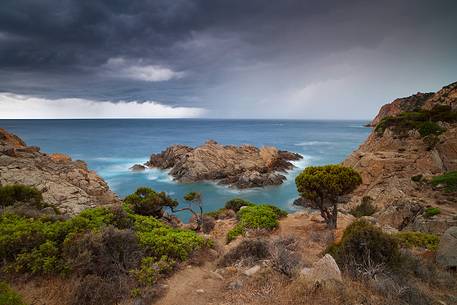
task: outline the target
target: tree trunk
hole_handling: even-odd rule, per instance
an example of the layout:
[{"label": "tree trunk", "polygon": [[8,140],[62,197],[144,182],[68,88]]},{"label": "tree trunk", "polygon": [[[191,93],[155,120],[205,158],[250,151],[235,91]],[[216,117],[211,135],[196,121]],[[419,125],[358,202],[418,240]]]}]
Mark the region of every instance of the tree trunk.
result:
[{"label": "tree trunk", "polygon": [[331,213],[329,219],[327,223],[328,228],[331,229],[336,229],[337,227],[337,214],[338,212],[337,205],[338,204],[334,203],[332,212]]}]

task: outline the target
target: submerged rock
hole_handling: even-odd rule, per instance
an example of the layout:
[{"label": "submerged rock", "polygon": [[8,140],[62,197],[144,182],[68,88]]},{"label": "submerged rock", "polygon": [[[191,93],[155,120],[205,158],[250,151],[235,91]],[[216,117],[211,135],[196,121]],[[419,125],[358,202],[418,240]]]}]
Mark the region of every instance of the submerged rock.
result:
[{"label": "submerged rock", "polygon": [[3,129],[0,129],[0,185],[17,184],[22,184],[35,187],[42,192],[44,201],[48,204],[58,208],[61,213],[68,214],[76,214],[86,208],[107,204],[115,204],[120,202],[116,196],[109,188],[105,181],[94,172],[89,170],[84,162],[79,160],[73,161],[69,156],[61,154],[47,154],[40,152],[39,148],[28,145],[18,137],[10,133]]},{"label": "submerged rock", "polygon": [[147,168],[143,165],[139,164],[136,164],[131,167],[129,169],[134,172],[140,172],[145,170]]},{"label": "submerged rock", "polygon": [[235,186],[239,188],[247,188],[281,184],[287,178],[280,173],[292,169],[294,166],[290,161],[302,159],[302,156],[298,154],[279,150],[274,147],[264,147],[258,148],[251,145],[234,146],[232,145],[222,145],[212,140],[208,140],[204,145],[194,148],[182,145],[174,145],[169,147],[164,151],[158,154],[151,155],[150,159],[145,165],[162,169],[170,169],[169,173],[178,181],[186,183],[209,180],[216,181],[221,184]]}]

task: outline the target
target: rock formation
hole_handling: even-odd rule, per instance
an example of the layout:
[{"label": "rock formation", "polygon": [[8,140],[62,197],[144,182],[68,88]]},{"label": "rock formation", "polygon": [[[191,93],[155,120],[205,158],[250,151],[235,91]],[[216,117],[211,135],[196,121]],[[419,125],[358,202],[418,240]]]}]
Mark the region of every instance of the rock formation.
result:
[{"label": "rock formation", "polygon": [[[438,138],[437,144],[432,147],[426,143],[417,130],[412,129],[405,135],[399,136],[390,128],[386,128],[382,134],[373,131],[365,142],[345,160],[343,164],[354,168],[362,175],[363,183],[356,191],[348,206],[356,206],[365,195],[371,197],[380,211],[374,216],[385,224],[390,225],[398,229],[408,228],[438,233],[442,233],[450,226],[457,224],[453,214],[456,201],[455,195],[434,191],[426,181],[433,176],[457,170],[457,123],[447,123],[437,122],[446,130]],[[375,124],[385,117],[399,114],[400,112],[421,109],[430,109],[437,105],[449,105],[454,111],[457,107],[457,83],[454,83],[433,94],[417,94],[408,98],[398,99],[383,107],[372,123]],[[439,221],[433,218],[425,219],[421,215],[419,207],[436,206],[438,204],[443,212],[439,217]],[[413,176],[421,177],[418,181],[414,181]]]},{"label": "rock formation", "polygon": [[145,165],[162,169],[170,169],[169,173],[178,181],[186,183],[209,180],[216,181],[221,184],[230,185],[240,188],[246,188],[280,184],[287,178],[279,172],[284,172],[293,168],[292,160],[298,160],[302,158],[299,154],[279,150],[273,147],[265,147],[259,148],[249,145],[236,146],[230,145],[222,145],[210,140],[203,145],[195,148],[182,145],[174,145],[169,147],[164,151],[158,154],[151,155],[150,159]]},{"label": "rock formation", "polygon": [[21,184],[33,186],[42,191],[45,202],[56,207],[63,213],[70,214],[75,214],[86,208],[106,204],[120,203],[116,196],[109,188],[105,181],[92,171],[88,170],[87,165],[82,161],[72,161],[70,157],[62,154],[50,154],[42,153],[38,147],[28,146],[18,137],[0,128],[0,185],[15,184]]}]

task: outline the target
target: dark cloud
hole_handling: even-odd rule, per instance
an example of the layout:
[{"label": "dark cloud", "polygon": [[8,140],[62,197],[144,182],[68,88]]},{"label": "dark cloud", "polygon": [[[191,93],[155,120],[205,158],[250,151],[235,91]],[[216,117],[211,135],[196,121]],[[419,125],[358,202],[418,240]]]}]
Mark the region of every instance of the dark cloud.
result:
[{"label": "dark cloud", "polygon": [[[442,82],[455,80],[457,45],[457,2],[450,0],[361,1],[261,0],[136,0],[3,0],[0,9],[0,91],[37,95],[50,98],[81,97],[116,100],[156,100],[163,103],[206,107],[216,116],[273,116],[278,112],[255,113],[259,105],[274,104],[279,98],[290,99],[292,112],[306,117],[308,109],[311,88],[337,82],[349,92],[344,98],[348,104],[351,95],[356,105],[364,103],[367,98],[374,99],[368,105],[364,104],[357,115],[366,115],[391,95],[420,89],[423,84],[433,87]],[[385,81],[387,93],[374,93],[368,80],[379,83]],[[389,83],[392,79],[401,80],[401,73],[409,77],[402,88]],[[113,69],[108,64],[110,59],[124,60],[118,71]],[[420,79],[414,69],[424,69],[424,79]],[[139,71],[142,76],[133,78],[131,74]],[[368,88],[361,93],[358,87],[362,85]],[[169,76],[164,69],[177,73]],[[288,112],[280,112],[280,116],[288,116]]]}]

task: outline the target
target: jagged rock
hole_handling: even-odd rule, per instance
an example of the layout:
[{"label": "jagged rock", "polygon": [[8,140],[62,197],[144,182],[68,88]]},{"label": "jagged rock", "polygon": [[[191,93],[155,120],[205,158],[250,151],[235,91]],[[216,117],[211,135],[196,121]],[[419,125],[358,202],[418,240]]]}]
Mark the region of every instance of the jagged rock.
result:
[{"label": "jagged rock", "polygon": [[457,268],[457,226],[451,227],[442,235],[436,257],[437,262],[441,265],[446,268]]},{"label": "jagged rock", "polygon": [[402,200],[398,200],[393,203],[389,206],[374,214],[374,218],[376,218],[377,223],[381,226],[390,226],[398,230],[401,230],[408,226],[409,224],[414,222],[415,218],[421,213],[423,212],[423,207],[419,203],[412,201]]},{"label": "jagged rock", "polygon": [[39,148],[28,146],[18,137],[10,133],[3,129],[0,129],[0,185],[15,184],[22,184],[35,187],[43,193],[43,198],[45,202],[57,208],[64,214],[75,214],[87,208],[107,204],[117,204],[121,202],[109,188],[105,181],[94,172],[89,170],[83,161],[74,161],[68,156],[61,154],[47,154],[40,152]]},{"label": "jagged rock", "polygon": [[174,145],[169,147],[161,153],[152,155],[146,165],[150,167],[156,167],[162,169],[170,169],[169,173],[178,181],[186,183],[209,180],[217,181],[221,184],[230,185],[240,188],[260,187],[270,185],[279,185],[287,178],[279,172],[284,172],[294,167],[290,161],[303,158],[298,154],[279,150],[273,147],[265,147],[259,148],[249,145],[236,146],[230,145],[221,145],[214,141],[210,140],[203,145],[195,148],[182,145]]},{"label": "jagged rock", "polygon": [[140,172],[145,170],[147,168],[143,165],[139,164],[136,164],[131,167],[129,169],[134,172]]},{"label": "jagged rock", "polygon": [[313,282],[331,280],[342,281],[341,272],[337,264],[332,256],[327,254],[319,260],[313,264],[311,268],[306,268],[302,269],[301,274],[305,279]]}]

